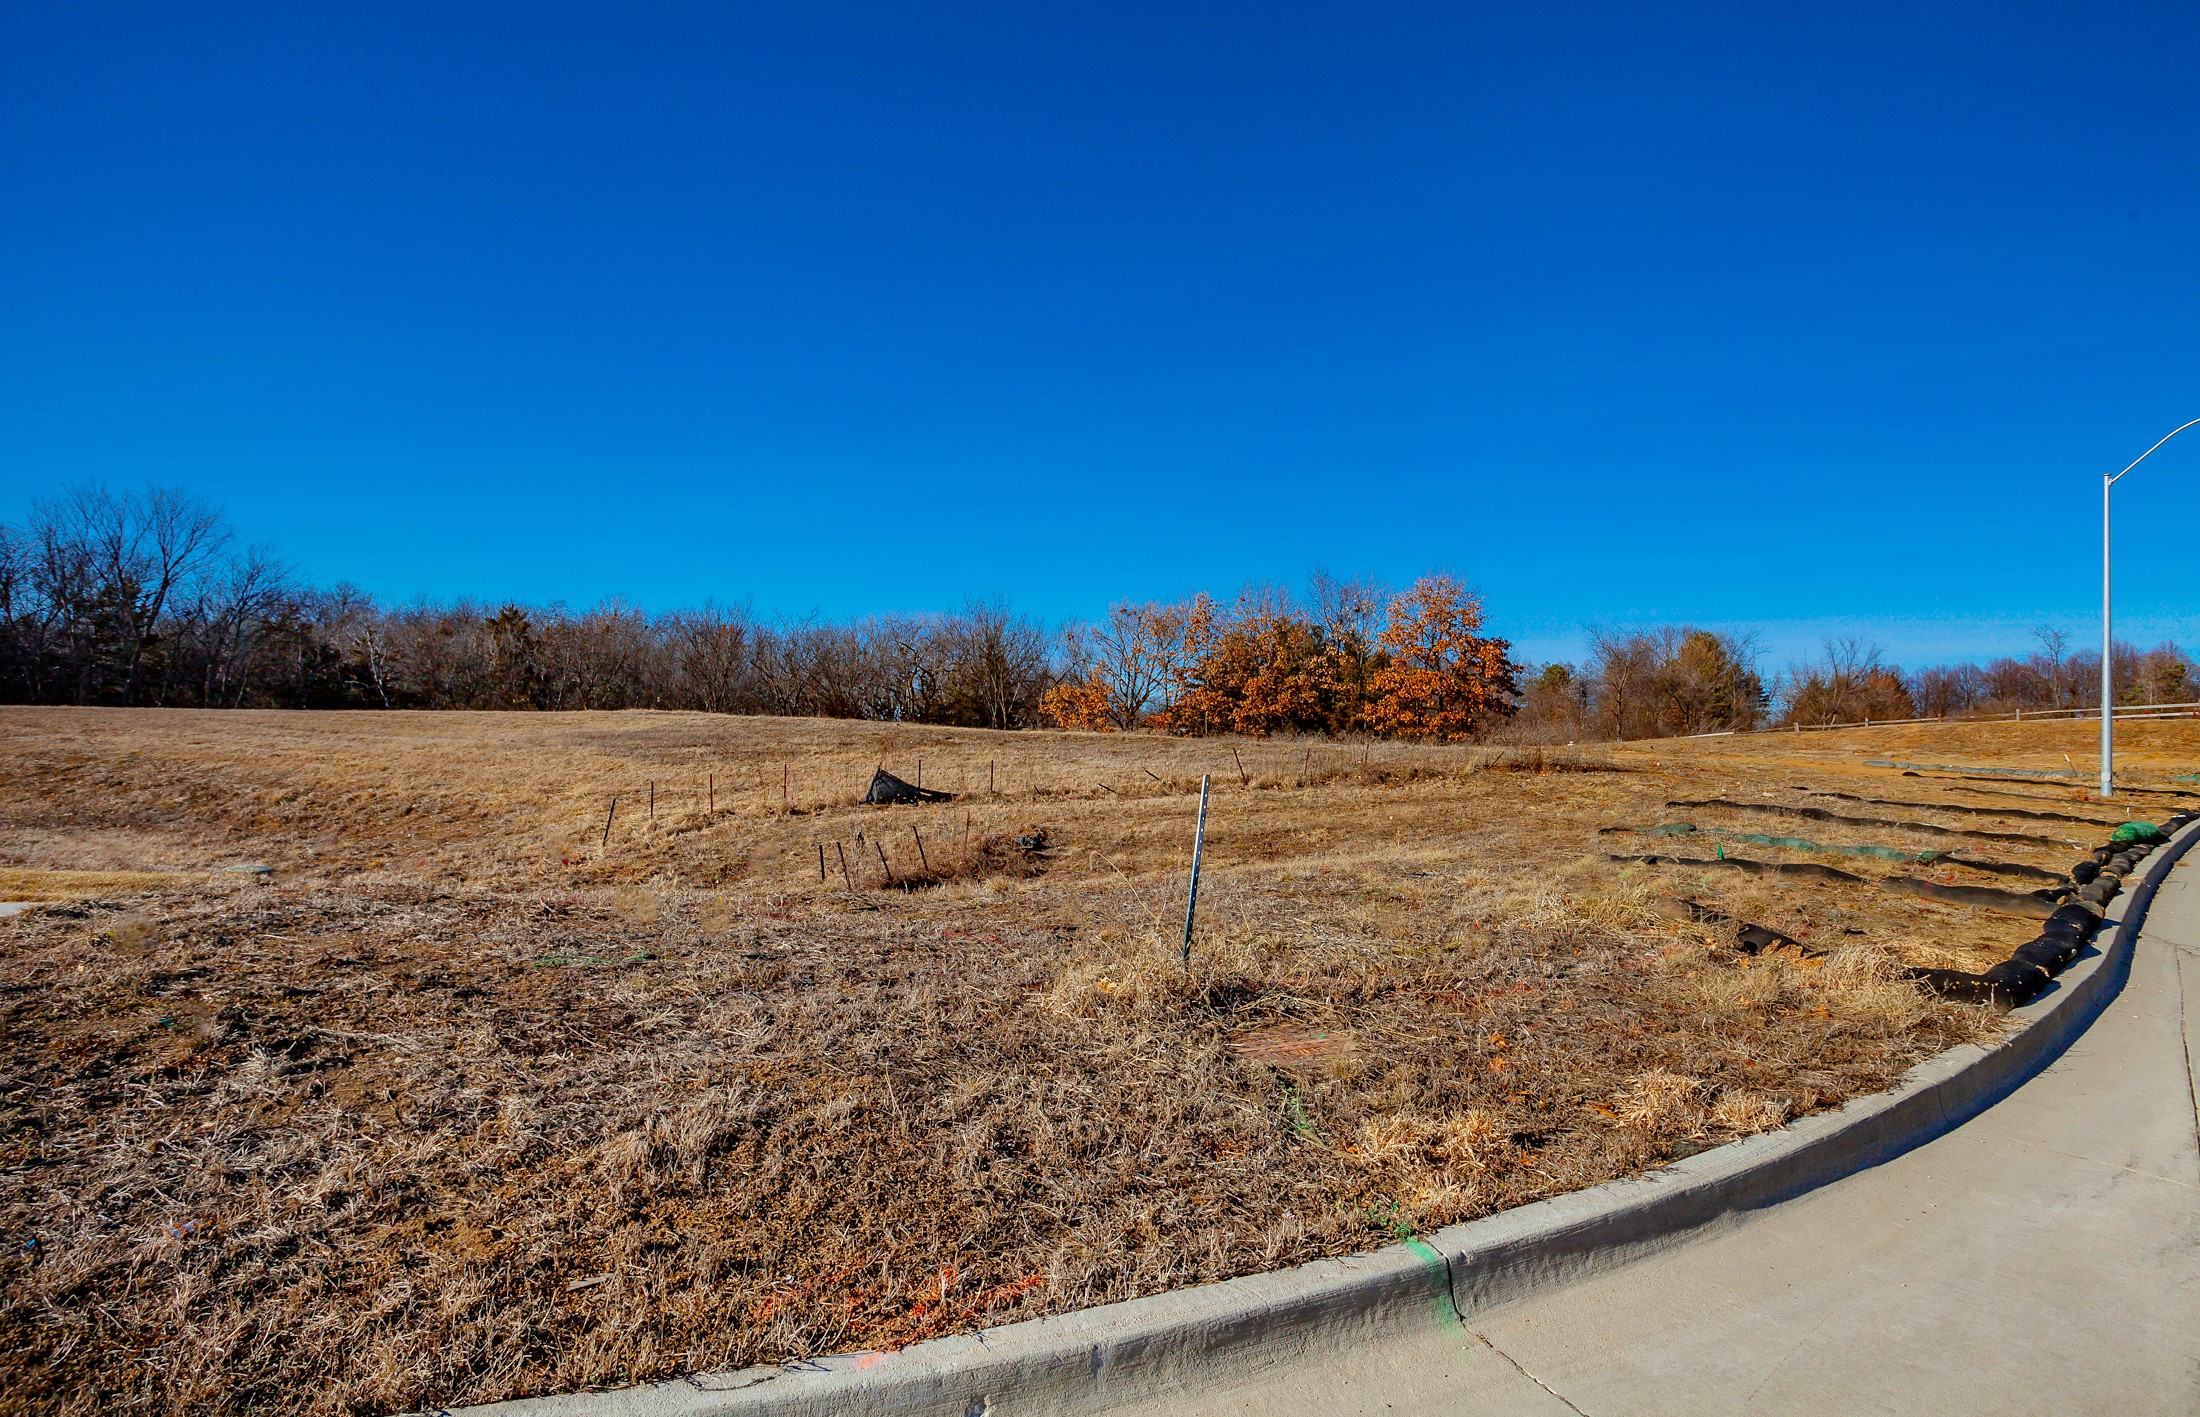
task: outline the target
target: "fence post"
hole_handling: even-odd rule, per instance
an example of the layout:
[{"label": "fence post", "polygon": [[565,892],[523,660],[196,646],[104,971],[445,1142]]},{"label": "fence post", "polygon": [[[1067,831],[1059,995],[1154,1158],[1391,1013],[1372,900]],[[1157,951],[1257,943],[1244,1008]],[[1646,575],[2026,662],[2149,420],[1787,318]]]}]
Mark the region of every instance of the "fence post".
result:
[{"label": "fence post", "polygon": [[1204,829],[1208,811],[1210,778],[1203,774],[1195,835],[1195,843],[1182,942],[1182,961],[1184,969],[1188,975],[1194,923],[1203,852]]}]

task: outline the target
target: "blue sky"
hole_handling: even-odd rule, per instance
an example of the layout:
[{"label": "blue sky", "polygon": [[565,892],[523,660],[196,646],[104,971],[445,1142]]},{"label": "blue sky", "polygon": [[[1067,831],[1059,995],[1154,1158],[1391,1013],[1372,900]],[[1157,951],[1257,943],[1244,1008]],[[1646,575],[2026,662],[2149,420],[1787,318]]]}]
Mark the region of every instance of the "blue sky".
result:
[{"label": "blue sky", "polygon": [[[1905,661],[2022,649],[2035,622],[2084,630],[2098,612],[2098,479],[2200,409],[2200,10],[2192,6],[831,5],[780,5],[9,5],[0,21],[0,519],[67,483],[157,481],[196,488],[316,579],[349,579],[384,597],[750,602],[767,614],[940,609],[996,593],[1047,619],[1327,569],[1397,580],[1451,568],[1486,592],[1494,627],[1535,657],[1575,651],[1584,626],[1682,620],[1758,629],[1776,663],[1830,629],[1874,637]],[[2200,429],[2119,485],[2119,615],[2133,638],[2200,637],[2185,585],[2200,511]]]}]

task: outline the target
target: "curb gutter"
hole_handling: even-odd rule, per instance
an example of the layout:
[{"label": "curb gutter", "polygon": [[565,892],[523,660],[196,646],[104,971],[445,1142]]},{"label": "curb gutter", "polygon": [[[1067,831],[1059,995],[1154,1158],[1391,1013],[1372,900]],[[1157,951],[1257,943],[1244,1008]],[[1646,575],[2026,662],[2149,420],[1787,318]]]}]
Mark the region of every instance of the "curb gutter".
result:
[{"label": "curb gutter", "polygon": [[842,1354],[811,1361],[678,1378],[640,1387],[437,1410],[441,1417],[862,1417],[884,1413],[979,1417],[1016,1412],[1095,1413],[1168,1395],[1219,1366],[1243,1380],[1276,1361],[1400,1332],[1461,1323],[1463,1317],[1551,1285],[1612,1268],[1899,1155],[1977,1116],[2051,1063],[2121,991],[2148,906],[2167,872],[2200,837],[2194,821],[2158,850],[2137,887],[2111,904],[2098,940],[2035,1001],[2011,1011],[2012,1030],[1992,1046],[1958,1045],[1910,1069],[1892,1089],[1675,1162],[1657,1171],[1540,1201],[1387,1248],[922,1343],[895,1352]]}]

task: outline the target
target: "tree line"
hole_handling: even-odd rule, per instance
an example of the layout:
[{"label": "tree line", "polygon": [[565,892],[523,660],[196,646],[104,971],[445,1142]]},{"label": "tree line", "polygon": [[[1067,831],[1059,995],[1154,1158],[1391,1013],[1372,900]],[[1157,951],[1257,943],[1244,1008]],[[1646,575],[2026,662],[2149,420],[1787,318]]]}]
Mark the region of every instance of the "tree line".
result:
[{"label": "tree line", "polygon": [[[1853,636],[1824,640],[1819,653],[1767,678],[1761,667],[1763,656],[1753,637],[1684,626],[1592,633],[1589,655],[1579,664],[1555,662],[1528,671],[1514,731],[1543,740],[1610,740],[1928,718],[1962,718],[2098,706],[2100,654],[2071,649],[2068,633],[2049,626],[2033,631],[2038,649],[2028,655],[1932,665],[1909,672],[1885,661],[1883,649]],[[2177,704],[2200,700],[2200,665],[2177,644],[2165,642],[2149,650],[2117,643],[2111,663],[2113,698],[2120,705]]]},{"label": "tree line", "polygon": [[185,493],[156,488],[121,494],[93,486],[36,502],[21,525],[0,524],[0,701],[135,706],[532,710],[650,708],[835,717],[986,727],[1145,728],[1174,733],[1370,730],[1410,737],[1467,738],[1513,711],[1513,668],[1505,642],[1480,636],[1481,602],[1450,577],[1429,577],[1399,597],[1318,576],[1306,607],[1281,592],[1251,592],[1226,607],[1205,594],[1177,606],[1117,606],[1102,623],[1050,630],[999,602],[976,602],[950,614],[869,616],[845,622],[764,621],[743,608],[715,606],[653,614],[615,600],[584,611],[503,603],[384,606],[353,586],[308,586],[267,549],[240,545],[220,513]]},{"label": "tree line", "polygon": [[[1360,733],[1444,741],[1495,736],[1581,741],[2079,706],[2097,682],[2099,660],[2046,629],[2029,656],[1901,671],[1859,640],[1828,641],[1819,657],[1768,676],[1753,638],[1689,625],[1594,633],[1580,663],[1522,664],[1506,640],[1486,633],[1483,602],[1454,576],[1428,575],[1402,591],[1316,574],[1302,595],[1260,586],[1234,598],[1116,604],[1099,621],[1049,628],[996,601],[973,602],[956,613],[769,622],[738,606],[651,613],[613,599],[591,609],[471,603],[384,606],[352,585],[307,585],[269,549],[242,545],[218,510],[182,491],[83,488],[36,502],[20,524],[0,523],[0,703],[206,707],[525,709],[655,708],[872,719],[997,728],[1040,726],[1196,734]],[[2196,666],[2175,644],[2144,651],[2119,645],[2113,663],[2119,702],[2170,703],[2194,698]]]},{"label": "tree line", "polygon": [[240,546],[220,514],[186,494],[156,488],[126,495],[91,487],[36,503],[21,525],[0,524],[0,701],[49,704],[309,708],[602,709],[643,707],[904,720],[1005,728],[1035,723],[1039,697],[1052,682],[1051,644],[1043,628],[996,603],[975,603],[955,615],[870,617],[847,623],[765,623],[743,609],[714,606],[654,615],[614,600],[588,610],[468,603],[386,607],[353,586],[307,586],[265,548]]}]

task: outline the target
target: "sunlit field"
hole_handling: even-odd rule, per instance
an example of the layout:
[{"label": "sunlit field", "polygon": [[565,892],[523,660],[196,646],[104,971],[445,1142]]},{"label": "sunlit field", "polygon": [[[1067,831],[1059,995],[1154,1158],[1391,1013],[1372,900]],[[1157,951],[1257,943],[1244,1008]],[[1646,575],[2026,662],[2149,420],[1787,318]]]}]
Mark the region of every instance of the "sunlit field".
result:
[{"label": "sunlit field", "polygon": [[[387,714],[0,709],[0,898],[47,902],[0,924],[5,1040],[6,1405],[17,1410],[408,1410],[907,1342],[1357,1250],[1647,1168],[1886,1086],[1908,1065],[2000,1026],[1992,1009],[1927,994],[1904,968],[1985,969],[2035,932],[2036,918],[1888,890],[1900,878],[2026,892],[2134,817],[2166,817],[2200,759],[2191,719],[2120,729],[2134,796],[2103,805],[2083,782],[1870,767],[1874,761],[2085,772],[2096,728],[2082,723],[1947,725],[1543,749],[960,730],[682,714]],[[1201,777],[1212,791],[1197,928],[1183,955],[1185,888]],[[954,799],[903,808],[860,805],[877,767]],[[1735,870],[1729,860],[1828,864],[1853,879]],[[1747,923],[1785,937],[1761,950],[1737,933]]]}]

